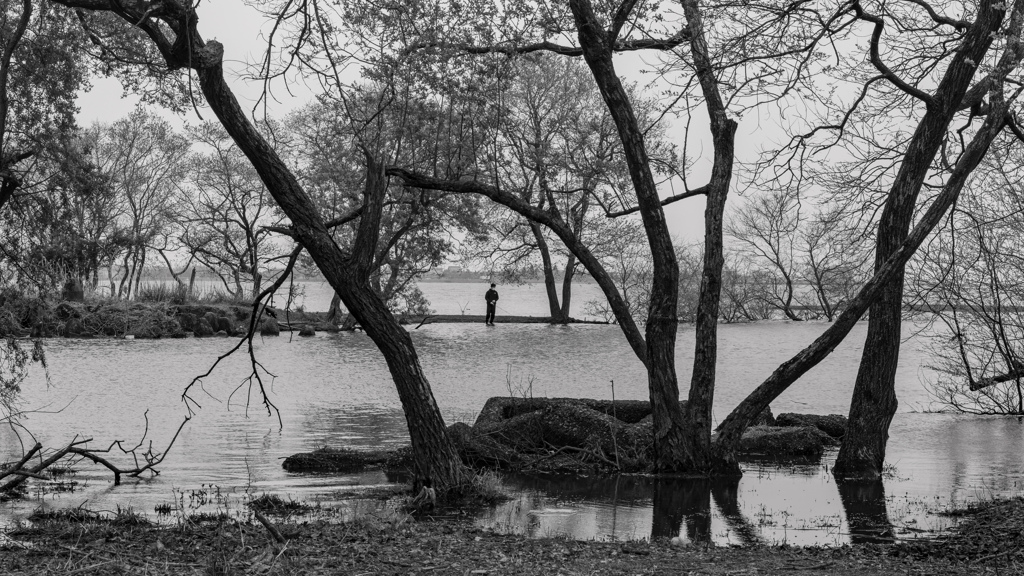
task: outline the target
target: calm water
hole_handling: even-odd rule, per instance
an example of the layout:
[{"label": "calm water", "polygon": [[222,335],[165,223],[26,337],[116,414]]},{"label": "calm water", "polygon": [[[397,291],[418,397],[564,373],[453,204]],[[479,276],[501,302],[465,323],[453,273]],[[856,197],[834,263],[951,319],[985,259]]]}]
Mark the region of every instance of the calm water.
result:
[{"label": "calm water", "polygon": [[[1024,439],[1024,426],[1018,418],[984,418],[922,413],[932,405],[921,378],[928,375],[919,341],[911,338],[903,349],[897,383],[901,409],[893,423],[888,458],[895,475],[881,486],[840,490],[822,466],[782,468],[748,465],[742,481],[725,485],[626,477],[614,479],[511,476],[508,482],[518,495],[513,501],[480,514],[480,524],[535,535],[567,534],[582,538],[636,538],[670,535],[722,543],[753,541],[834,544],[859,539],[888,528],[901,538],[944,525],[944,520],[930,512],[979,498],[1019,493],[1024,473],[1019,447]],[[268,492],[331,503],[358,487],[386,483],[384,475],[308,476],[286,474],[280,466],[283,457],[325,445],[359,447],[406,444],[407,436],[398,398],[381,356],[363,333],[345,333],[293,339],[285,336],[257,341],[257,355],[274,377],[267,379],[284,426],[268,415],[244,383],[250,369],[244,356],[229,357],[192,394],[202,407],[187,426],[156,477],[115,487],[103,471],[88,469],[77,477],[82,485],[73,493],[40,495],[39,499],[0,504],[0,523],[23,517],[39,506],[87,506],[110,510],[128,505],[150,514],[155,506],[214,488],[224,497],[213,504],[237,508],[244,495]],[[115,439],[137,442],[148,412],[150,435],[157,447],[165,443],[187,412],[180,399],[184,387],[235,342],[228,339],[178,340],[49,340],[50,388],[38,370],[24,383],[23,408],[38,410],[23,422],[41,442],[53,446],[77,437],[92,437],[100,445]],[[613,379],[617,399],[646,399],[647,391],[642,369],[615,326],[575,326],[442,324],[411,331],[445,420],[472,422],[486,399],[532,382],[533,395],[609,398]],[[716,415],[719,419],[779,364],[823,331],[825,323],[775,323],[722,326]],[[775,412],[846,413],[866,325],[861,325],[837,351],[772,405]],[[485,285],[423,284],[438,313],[457,313],[467,297],[481,300]],[[543,291],[535,287],[502,287],[502,305],[508,314],[544,314]],[[683,389],[692,364],[693,329],[685,326],[680,331],[678,365]],[[0,431],[0,460],[19,452],[18,439],[7,429]],[[348,502],[347,514],[379,505]]]}]

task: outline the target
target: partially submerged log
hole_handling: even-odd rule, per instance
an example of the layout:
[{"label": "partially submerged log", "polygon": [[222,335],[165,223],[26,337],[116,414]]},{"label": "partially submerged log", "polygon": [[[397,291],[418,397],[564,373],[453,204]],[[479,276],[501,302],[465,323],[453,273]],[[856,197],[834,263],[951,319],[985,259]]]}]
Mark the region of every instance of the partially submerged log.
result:
[{"label": "partially submerged log", "polygon": [[[644,472],[651,468],[653,461],[653,421],[649,402],[636,400],[606,400],[563,398],[531,398],[493,397],[486,402],[471,430],[476,437],[462,439],[462,446],[472,446],[477,453],[485,448],[474,444],[474,439],[486,438],[488,442],[498,444],[505,450],[512,450],[522,456],[515,461],[522,465],[496,466],[500,468],[528,469],[565,472],[590,472],[595,469],[622,472]],[[767,409],[758,422],[772,422],[771,409]],[[472,464],[471,457],[463,453],[463,459]]]}]

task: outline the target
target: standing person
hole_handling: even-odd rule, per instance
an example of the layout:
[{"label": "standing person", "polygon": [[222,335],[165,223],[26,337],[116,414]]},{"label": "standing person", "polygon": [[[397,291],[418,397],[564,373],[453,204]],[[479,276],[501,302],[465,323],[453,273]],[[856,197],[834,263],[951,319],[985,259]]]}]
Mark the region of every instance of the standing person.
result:
[{"label": "standing person", "polygon": [[485,325],[493,326],[494,316],[495,318],[496,303],[499,298],[498,292],[495,290],[496,284],[492,283],[489,290],[485,294],[485,298],[487,306],[485,320]]}]

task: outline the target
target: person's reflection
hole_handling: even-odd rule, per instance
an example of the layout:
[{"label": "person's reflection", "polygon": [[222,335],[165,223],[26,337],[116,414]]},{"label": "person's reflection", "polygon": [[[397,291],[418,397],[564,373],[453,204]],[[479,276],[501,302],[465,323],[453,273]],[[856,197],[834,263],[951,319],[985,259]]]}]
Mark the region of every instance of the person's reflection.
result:
[{"label": "person's reflection", "polygon": [[687,538],[692,542],[710,542],[711,526],[710,502],[711,482],[706,479],[663,479],[655,481],[653,500],[652,538],[672,538],[680,535],[682,525],[685,520]]},{"label": "person's reflection", "polygon": [[711,487],[711,493],[715,503],[730,529],[737,534],[742,544],[755,544],[761,541],[760,535],[756,527],[744,518],[739,508],[738,497],[739,478],[715,481]]},{"label": "person's reflection", "polygon": [[874,481],[843,481],[838,483],[839,493],[846,516],[852,543],[870,543],[891,542],[893,538],[893,530],[888,518],[883,484],[881,480]]}]

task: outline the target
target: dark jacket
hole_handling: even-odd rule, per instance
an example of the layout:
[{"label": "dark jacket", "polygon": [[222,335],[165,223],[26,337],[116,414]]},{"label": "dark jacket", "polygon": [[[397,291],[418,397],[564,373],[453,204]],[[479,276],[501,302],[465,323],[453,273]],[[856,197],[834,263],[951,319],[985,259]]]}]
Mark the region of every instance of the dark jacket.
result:
[{"label": "dark jacket", "polygon": [[499,298],[498,292],[492,288],[487,291],[485,295],[485,299],[487,303],[492,303],[496,302]]}]

